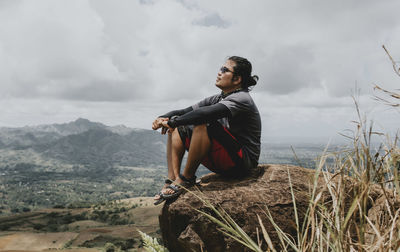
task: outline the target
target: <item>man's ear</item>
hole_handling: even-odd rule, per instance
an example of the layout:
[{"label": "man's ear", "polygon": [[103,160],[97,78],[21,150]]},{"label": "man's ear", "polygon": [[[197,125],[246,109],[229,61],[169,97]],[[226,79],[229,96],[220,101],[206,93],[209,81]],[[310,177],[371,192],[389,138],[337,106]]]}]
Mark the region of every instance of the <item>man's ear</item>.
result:
[{"label": "man's ear", "polygon": [[237,85],[241,83],[242,80],[241,76],[234,76],[233,79],[233,84]]}]

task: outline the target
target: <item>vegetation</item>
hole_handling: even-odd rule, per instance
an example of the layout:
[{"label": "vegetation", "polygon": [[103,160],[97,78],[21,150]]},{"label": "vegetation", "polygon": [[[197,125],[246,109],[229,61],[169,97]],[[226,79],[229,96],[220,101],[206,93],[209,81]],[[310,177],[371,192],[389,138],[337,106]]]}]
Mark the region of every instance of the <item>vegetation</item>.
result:
[{"label": "vegetation", "polygon": [[168,252],[168,249],[158,243],[157,239],[150,236],[145,233],[144,233],[139,230],[138,231],[142,238],[143,247],[147,250],[145,251],[154,252]]},{"label": "vegetation", "polygon": [[114,243],[106,243],[106,244],[103,249],[104,252],[117,252],[121,251],[121,249],[113,244]]},{"label": "vegetation", "polygon": [[83,119],[66,124],[57,124],[18,128],[0,128],[0,207],[2,215],[55,206],[62,208],[93,204],[98,202],[142,196],[153,196],[160,188],[164,179],[165,167],[165,138],[156,132],[149,130],[137,130],[126,128],[122,129],[110,127]]},{"label": "vegetation", "polygon": [[63,208],[70,208],[89,207],[95,203],[142,196],[153,196],[160,188],[164,179],[164,171],[157,168],[116,167],[100,171],[93,169],[88,169],[82,168],[79,170],[69,172],[65,171],[45,171],[45,169],[36,165],[24,163],[1,169],[5,176],[0,176],[0,204],[3,214],[10,213],[26,212],[30,210],[50,207]]},{"label": "vegetation", "polygon": [[[136,167],[115,165],[110,167],[75,165],[67,164],[54,160],[46,160],[30,151],[12,151],[0,150],[0,214],[16,213],[44,208],[53,207],[61,209],[66,208],[85,208],[97,203],[142,196],[153,196],[159,191],[165,178],[166,167]],[[317,155],[319,149],[315,148],[309,149],[295,149],[300,158],[287,158],[290,154],[290,149],[281,147],[281,149],[276,149],[274,153],[264,152],[268,160],[274,159],[277,163],[309,164],[312,157]],[[32,156],[30,160],[25,155]],[[305,167],[312,167],[310,164]]]},{"label": "vegetation", "polygon": [[[66,249],[89,248],[103,249],[103,251],[136,251],[141,245],[140,235],[136,232],[137,226],[149,233],[158,237],[157,231],[159,228],[157,224],[159,209],[161,208],[153,206],[151,198],[137,198],[126,200],[105,202],[93,205],[88,208],[77,208],[73,209],[67,208],[46,209],[0,217],[0,244],[4,244],[3,241],[18,245],[19,241],[18,237],[23,237],[30,236],[37,237],[36,243],[50,248],[62,248]],[[51,240],[45,238],[49,236],[53,237]]]}]

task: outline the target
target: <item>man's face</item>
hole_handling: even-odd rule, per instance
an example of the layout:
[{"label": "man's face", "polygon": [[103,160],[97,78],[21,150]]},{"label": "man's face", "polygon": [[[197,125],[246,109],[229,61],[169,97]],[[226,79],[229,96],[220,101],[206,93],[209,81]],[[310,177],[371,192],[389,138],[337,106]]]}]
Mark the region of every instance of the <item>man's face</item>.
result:
[{"label": "man's face", "polygon": [[233,72],[236,65],[235,62],[229,60],[224,63],[221,69],[218,73],[215,85],[219,88],[226,93],[229,92],[233,91],[240,87],[240,79],[238,82],[237,78],[233,78],[234,74]]}]

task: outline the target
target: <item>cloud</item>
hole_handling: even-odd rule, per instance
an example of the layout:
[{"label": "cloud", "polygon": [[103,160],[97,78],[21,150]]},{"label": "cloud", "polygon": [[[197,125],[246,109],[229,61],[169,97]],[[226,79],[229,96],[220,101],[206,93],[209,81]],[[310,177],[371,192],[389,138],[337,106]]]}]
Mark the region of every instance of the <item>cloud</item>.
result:
[{"label": "cloud", "polygon": [[208,27],[213,26],[221,28],[227,28],[230,26],[230,22],[227,21],[222,19],[218,13],[210,13],[205,16],[199,19],[197,19],[192,22],[195,25],[205,26]]},{"label": "cloud", "polygon": [[303,88],[313,87],[317,87],[321,84],[317,66],[315,63],[315,58],[311,46],[294,45],[292,46],[282,46],[269,53],[269,55],[264,55],[265,59],[262,63],[263,67],[261,70],[260,75],[266,85],[261,85],[260,90],[269,92],[273,94],[289,94],[297,91]]},{"label": "cloud", "polygon": [[151,5],[155,3],[155,1],[153,0],[139,0],[140,4],[147,5]]},{"label": "cloud", "polygon": [[[113,48],[115,41],[110,43],[110,36],[104,32],[105,26],[103,20],[87,1],[72,1],[67,3],[52,1],[43,1],[39,3],[22,2],[1,18],[0,31],[8,34],[0,42],[1,53],[4,59],[0,63],[2,75],[2,93],[15,97],[46,97],[62,99],[101,100],[118,100],[139,97],[131,90],[135,90],[132,82],[142,83],[146,81],[146,72],[141,70],[141,65],[131,64],[124,62],[125,58],[119,56],[121,52]],[[133,76],[132,70],[136,70],[142,74]]]},{"label": "cloud", "polygon": [[361,4],[355,1],[331,3],[316,3],[310,0],[300,3],[293,1],[287,4],[259,1],[231,5],[226,2],[204,1],[125,1],[113,2],[101,1],[71,1],[67,4],[56,1],[43,1],[35,4],[23,1],[5,2],[0,19],[0,33],[5,34],[0,41],[1,96],[25,97],[36,96],[70,100],[112,101],[153,98],[170,100],[190,97],[196,99],[215,91],[214,82],[217,69],[228,55],[239,55],[247,57],[253,62],[254,73],[260,75],[259,90],[276,94],[295,93],[301,89],[325,85],[332,96],[347,96],[355,82],[370,84],[375,81],[382,81],[393,87],[395,83],[383,67],[386,63],[379,41],[392,43],[398,39],[395,34],[400,28],[395,12],[398,3],[391,1],[380,3],[371,1]]},{"label": "cloud", "polygon": [[[267,126],[271,117],[278,128],[289,123],[293,113],[299,116],[299,125],[312,133],[315,129],[306,121],[323,119],[322,111],[326,113],[327,124],[339,126],[331,121],[343,122],[352,112],[350,94],[356,87],[361,88],[361,97],[370,100],[373,82],[390,89],[398,88],[399,80],[391,68],[390,62],[381,47],[384,43],[397,61],[400,56],[400,23],[397,18],[400,1],[391,0],[382,2],[372,1],[340,1],[322,2],[309,0],[280,2],[257,0],[249,2],[239,0],[233,5],[230,1],[146,0],[136,1],[78,0],[64,1],[44,0],[39,2],[25,1],[0,1],[0,97],[5,107],[20,104],[14,114],[23,113],[24,104],[38,118],[51,120],[57,110],[65,113],[64,118],[75,118],[95,114],[107,121],[110,117],[119,123],[127,118],[133,123],[130,115],[140,118],[191,105],[205,97],[220,92],[214,85],[218,69],[228,56],[237,55],[248,58],[253,63],[253,74],[260,75],[260,80],[252,92],[257,99],[260,109],[267,108],[263,120]],[[37,100],[49,105],[52,113],[46,113]],[[34,117],[20,116],[20,121],[35,121]],[[9,120],[20,124],[17,118],[7,113]],[[123,107],[134,106],[134,111]],[[83,114],[81,106],[88,107]]]},{"label": "cloud", "polygon": [[[107,58],[103,57],[96,59],[92,58],[101,47],[101,29],[95,29],[102,25],[93,13],[85,11],[88,7],[84,2],[71,4],[66,12],[61,4],[46,2],[29,4],[23,1],[23,5],[16,6],[9,14],[15,18],[2,17],[0,31],[9,34],[0,41],[8,61],[2,61],[3,65],[9,65],[5,73],[8,78],[5,87],[17,86],[17,88],[11,88],[10,93],[15,96],[24,95],[26,89],[32,91],[32,95],[45,95],[48,84],[56,85],[61,80],[67,80],[73,84],[74,80],[90,79],[92,75],[108,74],[96,70],[102,68],[109,68]],[[68,18],[73,12],[76,18],[72,21]]]}]

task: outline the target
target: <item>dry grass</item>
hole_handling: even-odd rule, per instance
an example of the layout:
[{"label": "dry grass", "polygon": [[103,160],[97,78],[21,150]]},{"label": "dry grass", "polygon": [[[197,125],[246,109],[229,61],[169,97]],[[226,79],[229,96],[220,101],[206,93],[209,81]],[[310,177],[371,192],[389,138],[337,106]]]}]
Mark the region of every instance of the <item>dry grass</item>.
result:
[{"label": "dry grass", "polygon": [[0,241],[0,251],[9,250],[36,250],[38,251],[48,249],[61,249],[65,243],[74,238],[78,235],[75,233],[70,232],[56,233],[26,233],[20,232],[22,233],[8,235],[1,238]]},{"label": "dry grass", "polygon": [[[382,94],[386,96],[384,97],[377,95],[376,94],[375,99],[389,106],[396,107],[400,107],[400,103],[399,102],[400,98],[400,94],[397,89],[397,91],[390,91],[378,85],[374,85],[374,90],[377,90]],[[399,61],[396,62],[392,57],[389,52],[384,45],[382,46],[389,58],[392,64],[393,69],[396,74],[400,77],[400,66]]]}]

